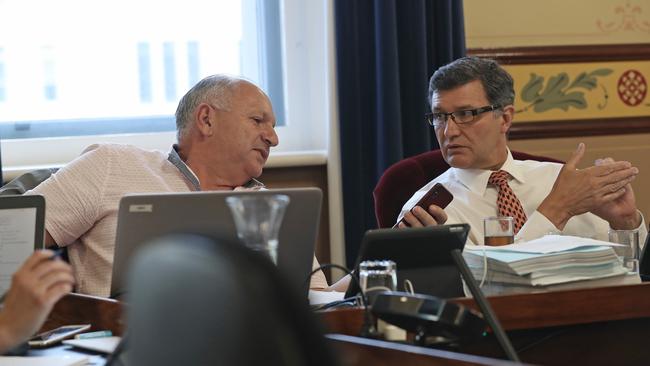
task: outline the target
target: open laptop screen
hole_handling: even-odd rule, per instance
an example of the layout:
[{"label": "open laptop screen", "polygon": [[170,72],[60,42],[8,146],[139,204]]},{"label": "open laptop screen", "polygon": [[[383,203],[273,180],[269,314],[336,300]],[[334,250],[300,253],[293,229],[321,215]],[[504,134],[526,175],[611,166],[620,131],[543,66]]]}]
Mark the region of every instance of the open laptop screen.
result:
[{"label": "open laptop screen", "polygon": [[12,276],[33,251],[43,247],[44,229],[44,218],[45,202],[42,196],[33,195],[29,196],[0,196],[0,293],[7,291],[10,286]]},{"label": "open laptop screen", "polygon": [[227,197],[244,195],[261,196],[279,194],[288,196],[290,201],[286,209],[279,233],[278,266],[292,284],[301,289],[307,298],[308,283],[307,276],[311,270],[320,219],[322,192],[317,188],[291,188],[289,189],[274,189],[255,191],[223,191],[149,194],[136,194],[124,196],[120,201],[111,287],[111,297],[122,297],[126,288],[124,278],[131,259],[141,244],[169,234],[182,233],[200,234],[219,240],[238,241],[236,226],[226,202]]}]

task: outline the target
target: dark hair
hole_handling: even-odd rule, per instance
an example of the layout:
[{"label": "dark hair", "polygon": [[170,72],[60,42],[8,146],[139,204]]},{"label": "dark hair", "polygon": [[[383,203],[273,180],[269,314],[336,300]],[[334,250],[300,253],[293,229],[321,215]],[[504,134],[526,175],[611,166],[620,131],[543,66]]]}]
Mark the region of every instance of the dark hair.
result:
[{"label": "dark hair", "polygon": [[475,80],[480,80],[488,100],[491,105],[499,105],[503,106],[513,104],[515,95],[514,92],[513,80],[509,73],[502,68],[496,61],[477,57],[463,57],[439,68],[430,79],[428,95],[428,101],[431,107],[431,102],[433,94],[441,91],[447,91],[466,84]]}]

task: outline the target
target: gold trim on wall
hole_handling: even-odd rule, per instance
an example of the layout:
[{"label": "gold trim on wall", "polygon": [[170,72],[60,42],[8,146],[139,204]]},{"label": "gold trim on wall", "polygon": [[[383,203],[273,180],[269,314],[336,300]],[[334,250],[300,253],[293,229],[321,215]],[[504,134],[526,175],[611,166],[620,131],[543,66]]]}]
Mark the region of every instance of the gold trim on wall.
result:
[{"label": "gold trim on wall", "polygon": [[554,63],[591,62],[620,61],[650,60],[650,43],[642,43],[644,44],[607,45],[589,46],[585,45],[575,46],[555,46],[533,47],[499,48],[482,48],[468,49],[466,54],[475,56],[494,59],[504,65]]}]

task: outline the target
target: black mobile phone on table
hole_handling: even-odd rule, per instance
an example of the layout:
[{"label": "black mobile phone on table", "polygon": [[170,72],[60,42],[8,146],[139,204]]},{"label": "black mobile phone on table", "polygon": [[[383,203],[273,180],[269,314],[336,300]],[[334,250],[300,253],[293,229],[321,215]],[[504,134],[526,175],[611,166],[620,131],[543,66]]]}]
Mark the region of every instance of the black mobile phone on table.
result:
[{"label": "black mobile phone on table", "polygon": [[[435,205],[443,209],[453,200],[453,196],[441,183],[436,183],[416,204],[414,207],[419,206],[428,211],[428,206]],[[409,225],[403,218],[397,223],[392,227],[398,227],[399,223],[403,223],[402,222],[408,226]]]}]

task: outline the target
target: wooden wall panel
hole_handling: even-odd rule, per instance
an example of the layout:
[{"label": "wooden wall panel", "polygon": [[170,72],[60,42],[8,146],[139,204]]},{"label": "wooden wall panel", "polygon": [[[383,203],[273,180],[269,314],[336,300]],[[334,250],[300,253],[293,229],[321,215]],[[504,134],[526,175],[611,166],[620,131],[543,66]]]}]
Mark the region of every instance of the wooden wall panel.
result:
[{"label": "wooden wall panel", "polygon": [[[266,168],[260,179],[269,188],[286,188],[309,187],[315,187],[320,188],[323,192],[323,199],[320,224],[316,247],[316,256],[320,263],[330,263],[329,217],[327,179],[327,169],[326,165],[318,165],[316,166],[286,167]],[[330,279],[329,273],[326,272],[328,279]]]}]

